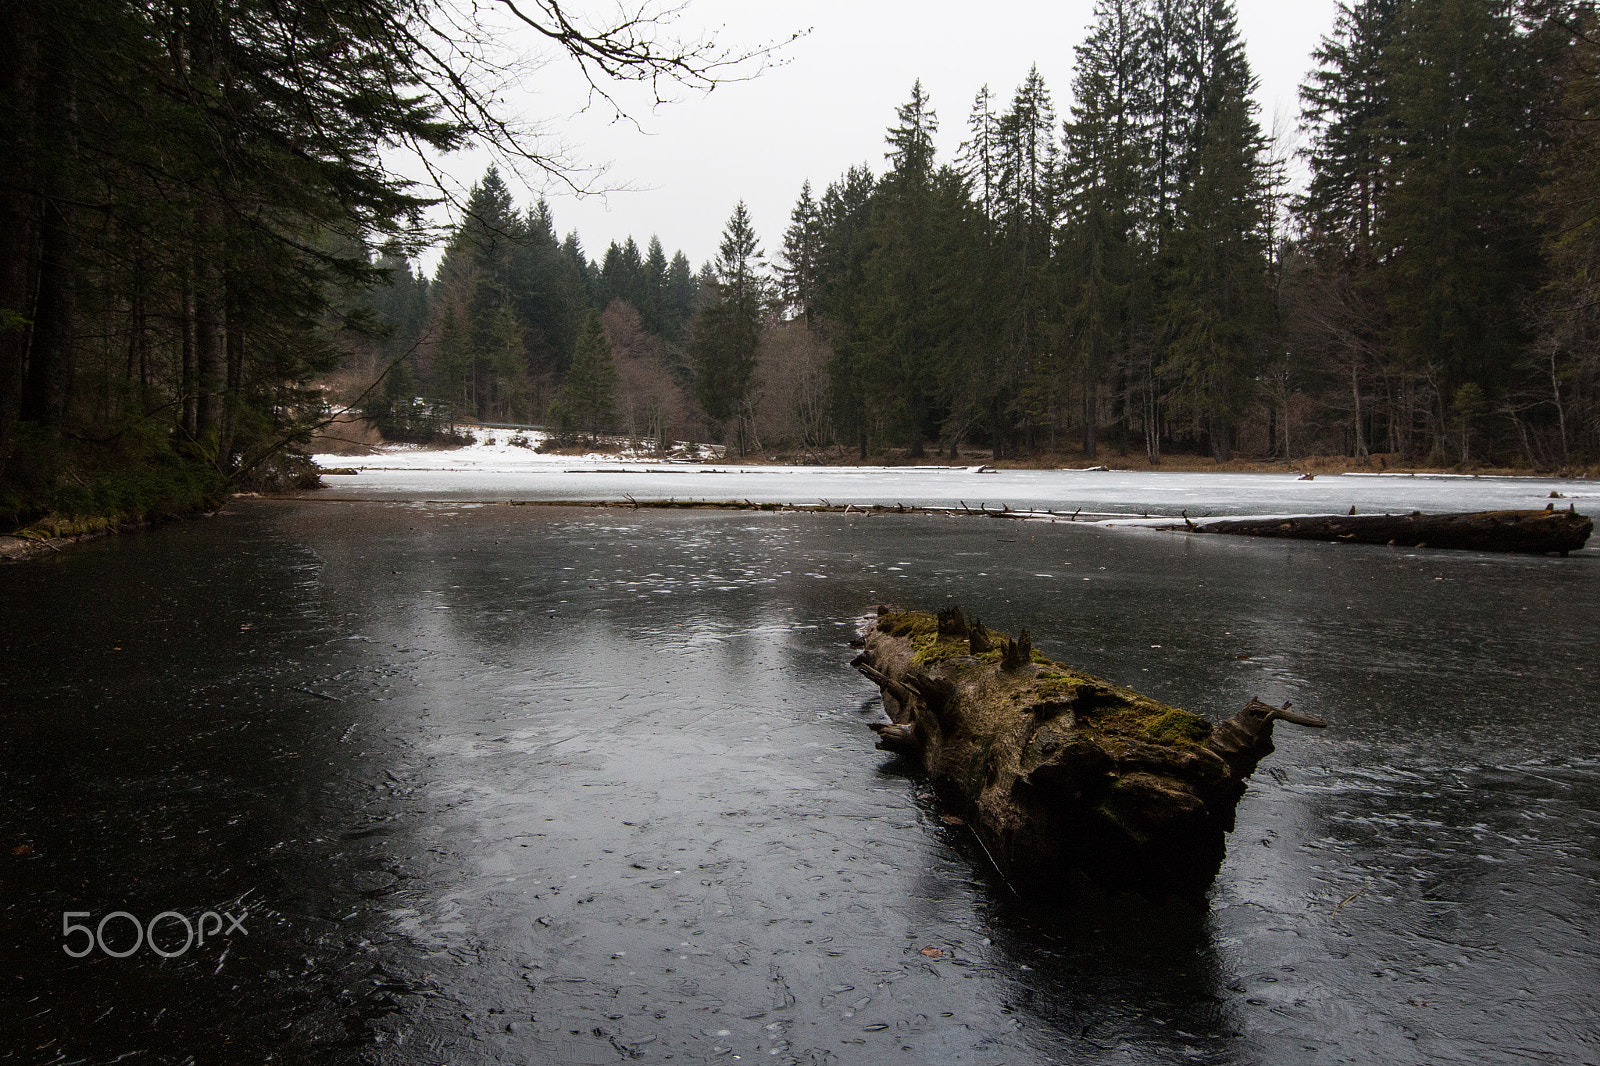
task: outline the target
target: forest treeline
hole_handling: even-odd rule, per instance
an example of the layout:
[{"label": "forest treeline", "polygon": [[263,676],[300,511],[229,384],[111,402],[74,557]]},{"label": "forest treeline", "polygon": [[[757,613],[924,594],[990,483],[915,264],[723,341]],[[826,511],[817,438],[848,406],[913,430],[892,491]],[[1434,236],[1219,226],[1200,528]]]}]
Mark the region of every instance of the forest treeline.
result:
[{"label": "forest treeline", "polygon": [[[487,176],[431,287],[397,336],[410,339],[425,320],[437,327],[404,371],[405,388],[478,416],[572,422],[560,388],[583,315],[599,310],[619,369],[612,398],[591,406],[586,425],[648,438],[677,434],[833,456],[983,447],[1002,457],[1112,446],[1158,463],[1167,451],[1283,458],[1324,452],[1441,465],[1494,461],[1548,469],[1600,456],[1595,260],[1599,43],[1593,5],[1479,0],[1366,0],[1342,5],[1304,86],[1301,130],[1264,132],[1233,5],[1225,0],[1100,0],[1089,36],[1077,46],[1069,107],[1060,114],[1036,70],[1007,99],[979,90],[954,158],[936,156],[937,113],[918,84],[889,127],[883,173],[857,166],[816,192],[805,184],[771,271],[765,271],[742,204],[724,235],[722,255],[691,278],[686,263],[628,243],[586,263],[573,236],[558,246],[544,207],[516,219],[497,174]],[[522,252],[499,252],[482,223],[521,240]],[[752,290],[755,310],[729,315],[734,289]],[[1290,187],[1297,164],[1310,172],[1302,192]]]},{"label": "forest treeline", "polygon": [[[234,488],[281,485],[296,472],[284,449],[307,440],[330,413],[325,381],[385,335],[374,309],[400,293],[395,266],[432,242],[426,214],[444,194],[406,179],[391,163],[481,144],[529,170],[580,186],[584,178],[519,133],[526,124],[501,110],[505,28],[519,23],[604,100],[619,81],[638,81],[661,96],[674,87],[705,88],[744,71],[764,50],[742,53],[672,37],[671,19],[634,11],[587,17],[562,0],[460,5],[451,0],[7,0],[0,4],[0,448],[0,530],[46,519],[51,530],[71,529],[75,515],[105,523],[212,506]],[[525,313],[538,320],[543,294],[525,294]],[[498,399],[492,387],[473,380],[473,399]],[[575,337],[552,332],[539,345],[571,346]]]},{"label": "forest treeline", "polygon": [[[1001,458],[1057,451],[1276,456],[1390,454],[1414,463],[1512,462],[1545,469],[1600,458],[1596,197],[1600,176],[1600,26],[1593,3],[1546,0],[1361,0],[1343,3],[1303,88],[1300,130],[1263,131],[1233,6],[1228,0],[1100,0],[1060,111],[1035,71],[1008,98],[981,89],[966,111],[960,151],[940,159],[934,105],[917,84],[888,127],[886,156],[803,191],[768,263],[742,203],[733,210],[715,261],[697,268],[653,239],[615,244],[594,260],[539,202],[519,209],[498,170],[473,187],[432,278],[415,268],[434,197],[381,165],[395,147],[446,152],[476,139],[519,148],[459,66],[471,58],[472,23],[439,24],[447,4],[388,0],[15,0],[0,7],[0,125],[9,164],[0,179],[0,507],[12,524],[48,509],[140,511],[155,497],[204,498],[246,483],[326,417],[330,398],[356,405],[392,436],[427,435],[458,419],[540,423],[656,441],[697,437],[824,458],[984,448]],[[528,5],[566,54],[594,74],[707,80],[715,67],[622,35],[580,33],[559,2]]]}]

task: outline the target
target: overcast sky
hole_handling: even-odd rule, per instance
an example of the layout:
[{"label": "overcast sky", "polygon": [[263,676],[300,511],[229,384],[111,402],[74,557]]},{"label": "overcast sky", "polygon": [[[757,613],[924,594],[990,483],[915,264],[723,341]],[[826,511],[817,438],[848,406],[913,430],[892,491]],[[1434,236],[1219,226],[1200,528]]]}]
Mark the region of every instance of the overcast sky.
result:
[{"label": "overcast sky", "polygon": [[[1088,31],[1094,0],[989,0],[983,3],[925,2],[915,4],[878,0],[691,0],[677,22],[682,35],[714,34],[721,46],[742,51],[810,31],[778,51],[775,65],[753,80],[723,84],[708,94],[682,92],[676,101],[653,110],[638,96],[618,95],[637,123],[617,122],[603,105],[583,111],[582,83],[569,63],[554,60],[528,75],[506,101],[528,121],[540,122],[583,164],[610,167],[601,184],[632,189],[582,198],[556,187],[507,175],[520,208],[543,195],[550,201],[561,234],[576,228],[590,257],[599,260],[610,242],[634,236],[642,250],[654,232],[669,254],[681,248],[696,267],[712,257],[735,201],[745,199],[769,260],[777,256],[790,213],[806,178],[818,193],[850,166],[865,162],[877,173],[883,172],[884,134],[919,77],[938,115],[940,158],[948,160],[962,139],[974,94],[985,83],[1003,105],[1036,63],[1062,118],[1069,111],[1074,49]],[[1260,122],[1270,133],[1275,117],[1290,130],[1298,116],[1297,89],[1310,65],[1309,55],[1332,24],[1337,0],[1237,0],[1241,30],[1259,86]],[[452,178],[469,186],[492,159],[482,152],[463,152],[443,162]],[[507,34],[506,44],[521,48],[522,38]]]}]

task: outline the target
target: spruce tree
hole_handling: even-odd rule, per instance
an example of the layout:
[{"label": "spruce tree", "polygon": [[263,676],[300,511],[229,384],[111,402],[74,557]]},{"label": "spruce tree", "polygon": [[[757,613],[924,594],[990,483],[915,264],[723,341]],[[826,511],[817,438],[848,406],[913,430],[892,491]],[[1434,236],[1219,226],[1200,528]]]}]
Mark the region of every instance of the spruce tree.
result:
[{"label": "spruce tree", "polygon": [[1193,176],[1178,204],[1179,225],[1168,247],[1163,322],[1167,358],[1162,370],[1176,377],[1175,404],[1204,432],[1218,461],[1230,459],[1235,425],[1249,407],[1269,316],[1260,139],[1248,98],[1236,91],[1225,92],[1205,121],[1204,138],[1193,160]]},{"label": "spruce tree", "polygon": [[897,124],[887,132],[889,168],[872,196],[871,247],[861,292],[858,379],[869,404],[877,410],[889,438],[905,443],[913,457],[924,455],[932,405],[936,309],[932,299],[934,228],[934,137],[939,123],[918,80],[907,103],[897,108]]},{"label": "spruce tree", "polygon": [[1493,402],[1501,398],[1526,335],[1523,308],[1538,279],[1537,238],[1529,222],[1524,191],[1534,184],[1528,142],[1538,136],[1529,111],[1532,77],[1510,5],[1499,0],[1409,0],[1397,12],[1395,30],[1383,59],[1388,84],[1389,120],[1385,125],[1390,172],[1377,231],[1384,259],[1381,274],[1391,319],[1389,343],[1405,366],[1437,384],[1432,414],[1437,436],[1450,418],[1449,401],[1465,383],[1476,383]]},{"label": "spruce tree", "polygon": [[999,118],[994,111],[994,101],[987,84],[981,86],[974,98],[968,120],[969,136],[959,147],[957,160],[961,171],[969,181],[979,208],[985,218],[991,218],[995,215],[996,192],[999,164],[998,160],[997,129]]},{"label": "spruce tree", "polygon": [[[1522,385],[1511,408],[1533,463],[1566,464],[1577,454],[1600,455],[1600,284],[1600,208],[1593,191],[1600,187],[1600,13],[1590,8],[1541,29],[1535,41],[1556,54],[1549,61],[1556,94],[1549,109],[1548,122],[1553,141],[1535,201],[1549,277],[1537,301],[1537,340],[1522,360]],[[1536,419],[1544,423],[1545,434],[1522,427]],[[1562,30],[1559,45],[1551,44],[1552,29]]]},{"label": "spruce tree", "polygon": [[1263,137],[1254,116],[1256,82],[1245,59],[1231,0],[1206,0],[1198,20],[1196,142],[1189,155],[1185,186],[1174,209],[1175,228],[1162,251],[1164,291],[1161,325],[1166,358],[1160,370],[1175,377],[1174,402],[1210,442],[1211,452],[1220,462],[1230,457],[1235,425],[1253,400],[1252,389],[1269,319],[1265,225],[1266,196]]},{"label": "spruce tree", "polygon": [[791,315],[804,316],[810,324],[817,311],[822,263],[822,226],[820,210],[812,195],[810,182],[806,180],[791,215],[791,222],[785,233],[780,265],[777,270],[780,294],[786,309]]},{"label": "spruce tree", "polygon": [[602,433],[610,429],[615,409],[615,397],[618,375],[611,346],[606,336],[599,312],[591,307],[580,332],[555,413],[558,423],[564,428],[583,432],[593,441]]},{"label": "spruce tree", "polygon": [[665,335],[667,331],[667,318],[669,301],[668,278],[669,262],[658,237],[653,234],[650,239],[642,270],[641,299],[642,305],[639,309],[644,329],[659,335]]},{"label": "spruce tree", "polygon": [[1341,4],[1334,28],[1312,57],[1318,64],[1301,89],[1304,128],[1310,136],[1304,154],[1311,170],[1308,188],[1296,208],[1312,259],[1312,268],[1297,290],[1296,328],[1305,341],[1296,347],[1316,360],[1310,368],[1332,394],[1346,393],[1356,459],[1364,461],[1368,454],[1369,395],[1375,377],[1388,368],[1384,356],[1385,308],[1380,277],[1379,223],[1390,179],[1389,143],[1394,104],[1383,55],[1392,37],[1399,0],[1360,0],[1355,5]]},{"label": "spruce tree", "polygon": [[[1097,449],[1097,402],[1114,368],[1132,366],[1138,278],[1147,263],[1141,252],[1143,189],[1149,154],[1148,60],[1142,5],[1135,0],[1099,0],[1091,33],[1077,48],[1072,114],[1065,128],[1065,246],[1066,338],[1079,376],[1082,401],[1082,447],[1092,457]],[[1119,399],[1129,391],[1125,386],[1112,392]]]},{"label": "spruce tree", "polygon": [[1049,93],[1035,67],[1016,91],[1010,107],[997,123],[995,141],[998,162],[994,209],[994,255],[1004,303],[1000,306],[1002,357],[992,369],[1008,395],[1003,399],[1017,428],[1030,435],[1042,426],[1053,430],[1060,420],[1062,375],[1059,347],[1055,344],[1059,302],[1052,253],[1059,213],[1060,181],[1056,117]]},{"label": "spruce tree", "polygon": [[1149,0],[1144,27],[1146,62],[1144,69],[1146,84],[1139,97],[1149,116],[1149,142],[1145,216],[1151,222],[1153,243],[1160,248],[1175,225],[1177,201],[1187,183],[1189,156],[1199,141],[1196,132],[1199,116],[1201,6],[1206,0]]},{"label": "spruce tree", "polygon": [[675,253],[668,267],[666,279],[666,302],[664,335],[668,340],[677,341],[681,340],[693,315],[697,284],[694,271],[688,259],[681,250]]},{"label": "spruce tree", "polygon": [[1333,31],[1311,55],[1316,65],[1301,88],[1302,124],[1309,138],[1304,154],[1311,172],[1307,191],[1298,208],[1315,241],[1330,241],[1364,263],[1371,260],[1379,208],[1387,182],[1386,135],[1384,130],[1391,108],[1382,57],[1391,36],[1399,0],[1359,0],[1354,4],[1340,2]]},{"label": "spruce tree", "polygon": [[833,351],[829,366],[832,417],[835,427],[863,460],[867,456],[872,418],[865,389],[864,294],[868,259],[872,251],[872,215],[876,180],[867,166],[851,167],[842,178],[830,184],[819,202],[820,256],[818,308]]},{"label": "spruce tree", "polygon": [[763,274],[762,254],[745,203],[739,200],[726,226],[715,263],[702,295],[705,301],[694,319],[692,353],[696,397],[706,415],[724,438],[731,427],[739,453],[743,454],[747,445],[749,412],[747,404],[768,304],[767,282]]}]

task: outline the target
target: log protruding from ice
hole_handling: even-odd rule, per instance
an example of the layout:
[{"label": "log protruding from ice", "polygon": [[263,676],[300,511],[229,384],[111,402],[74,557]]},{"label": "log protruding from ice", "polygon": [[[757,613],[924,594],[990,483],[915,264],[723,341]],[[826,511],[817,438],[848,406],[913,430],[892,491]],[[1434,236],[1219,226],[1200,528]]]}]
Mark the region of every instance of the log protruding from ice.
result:
[{"label": "log protruding from ice", "polygon": [[1567,553],[1581,549],[1593,531],[1593,520],[1570,507],[1565,512],[1548,509],[1429,514],[1416,511],[1405,514],[1365,514],[1325,515],[1185,521],[1185,529],[1199,533],[1215,533],[1407,547],[1431,547],[1519,553]]},{"label": "log protruding from ice", "polygon": [[927,770],[942,803],[969,824],[1007,880],[1017,891],[1045,899],[1065,897],[1088,881],[1113,890],[1130,889],[1153,897],[1202,895],[1217,874],[1245,780],[1272,748],[1272,727],[1278,720],[1320,728],[1322,720],[1253,700],[1231,720],[1218,724],[1049,659],[1033,648],[1026,630],[1014,641],[967,621],[958,606],[933,614],[884,608],[866,624],[854,665],[881,690],[889,722],[875,725],[879,747],[916,760]]}]

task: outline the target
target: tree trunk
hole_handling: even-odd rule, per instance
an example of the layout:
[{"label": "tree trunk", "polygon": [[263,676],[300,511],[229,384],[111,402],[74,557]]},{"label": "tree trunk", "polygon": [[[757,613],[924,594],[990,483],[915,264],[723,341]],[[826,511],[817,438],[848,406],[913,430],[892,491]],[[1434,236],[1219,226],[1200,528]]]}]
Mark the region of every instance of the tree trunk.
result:
[{"label": "tree trunk", "polygon": [[217,439],[220,434],[224,387],[223,278],[214,258],[217,253],[207,236],[212,232],[209,222],[213,212],[208,208],[202,210],[200,230],[202,237],[195,252],[194,273],[195,278],[194,307],[196,389],[196,437],[203,441]]},{"label": "tree trunk", "polygon": [[11,443],[20,414],[34,314],[38,267],[38,239],[41,204],[37,193],[37,87],[39,78],[42,20],[37,0],[10,0],[0,5],[0,143],[7,145],[7,172],[0,184],[0,483],[4,483]]},{"label": "tree trunk", "polygon": [[1550,379],[1554,404],[1557,414],[1562,463],[1566,463],[1569,458],[1565,408],[1558,369],[1556,348],[1552,345],[1550,357]]},{"label": "tree trunk", "polygon": [[1232,455],[1231,444],[1232,426],[1227,422],[1219,419],[1213,421],[1210,433],[1213,457],[1219,463],[1225,463],[1231,460]]},{"label": "tree trunk", "polygon": [[1355,457],[1359,463],[1365,464],[1368,460],[1369,453],[1365,435],[1359,379],[1356,366],[1352,362],[1351,371],[1351,384],[1354,407]]},{"label": "tree trunk", "polygon": [[39,97],[40,132],[50,134],[55,142],[43,148],[41,174],[43,196],[36,295],[26,377],[23,386],[20,419],[44,425],[53,439],[59,439],[75,364],[77,252],[75,193],[77,139],[76,134],[76,82],[74,72],[47,66]]},{"label": "tree trunk", "polygon": [[1083,402],[1083,420],[1082,439],[1083,451],[1086,458],[1095,458],[1097,454],[1097,424],[1092,380],[1085,379],[1085,394]]},{"label": "tree trunk", "polygon": [[180,347],[180,372],[182,391],[181,425],[186,436],[193,440],[197,433],[197,416],[196,321],[192,263],[186,261],[184,265],[181,295],[181,313],[182,325]]},{"label": "tree trunk", "polygon": [[228,285],[224,328],[226,361],[225,386],[222,408],[221,438],[222,442],[221,459],[228,468],[232,468],[232,456],[236,449],[236,436],[244,375],[244,350],[245,340],[244,317],[233,285]]},{"label": "tree trunk", "polygon": [[1159,407],[1153,391],[1146,394],[1145,431],[1148,463],[1153,466],[1161,463],[1161,452],[1159,426]]}]

